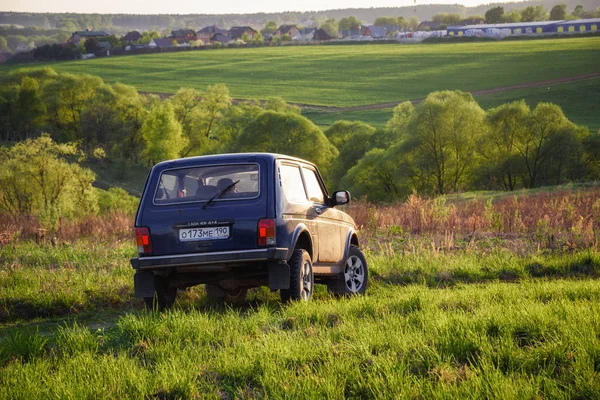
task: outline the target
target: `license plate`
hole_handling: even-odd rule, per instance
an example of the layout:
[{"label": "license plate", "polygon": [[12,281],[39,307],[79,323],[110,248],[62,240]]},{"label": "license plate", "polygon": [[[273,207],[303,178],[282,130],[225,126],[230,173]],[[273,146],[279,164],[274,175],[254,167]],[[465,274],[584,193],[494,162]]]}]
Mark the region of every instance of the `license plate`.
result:
[{"label": "license plate", "polygon": [[223,226],[221,227],[191,228],[183,229],[179,229],[179,238],[181,242],[192,241],[215,240],[225,239],[229,238],[230,232],[230,226]]}]

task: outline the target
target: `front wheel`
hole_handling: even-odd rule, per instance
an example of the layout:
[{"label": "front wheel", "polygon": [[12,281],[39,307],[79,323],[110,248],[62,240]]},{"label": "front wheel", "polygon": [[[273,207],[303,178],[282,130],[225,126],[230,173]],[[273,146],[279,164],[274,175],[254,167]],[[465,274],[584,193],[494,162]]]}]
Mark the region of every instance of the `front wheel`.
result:
[{"label": "front wheel", "polygon": [[295,250],[288,264],[290,268],[290,285],[289,289],[280,291],[282,301],[297,300],[308,301],[312,297],[314,286],[314,279],[312,267],[312,262],[309,253],[305,250],[300,249]]},{"label": "front wheel", "polygon": [[345,295],[365,294],[368,284],[368,266],[365,258],[361,250],[357,246],[351,245],[349,251],[348,256],[344,265],[343,273],[329,283],[328,286],[329,290],[336,294]]}]

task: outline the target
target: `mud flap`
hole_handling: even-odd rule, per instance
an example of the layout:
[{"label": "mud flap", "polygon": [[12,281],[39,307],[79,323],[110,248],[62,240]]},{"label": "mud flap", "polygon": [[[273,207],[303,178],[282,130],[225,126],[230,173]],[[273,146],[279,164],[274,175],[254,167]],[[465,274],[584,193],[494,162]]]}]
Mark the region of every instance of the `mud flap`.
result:
[{"label": "mud flap", "polygon": [[290,269],[288,263],[271,263],[268,267],[268,286],[271,290],[284,289],[289,289],[290,285]]},{"label": "mud flap", "polygon": [[138,270],[134,275],[134,293],[135,297],[142,298],[146,298],[154,296],[156,290],[155,285],[155,281],[153,273],[150,271],[142,271]]}]

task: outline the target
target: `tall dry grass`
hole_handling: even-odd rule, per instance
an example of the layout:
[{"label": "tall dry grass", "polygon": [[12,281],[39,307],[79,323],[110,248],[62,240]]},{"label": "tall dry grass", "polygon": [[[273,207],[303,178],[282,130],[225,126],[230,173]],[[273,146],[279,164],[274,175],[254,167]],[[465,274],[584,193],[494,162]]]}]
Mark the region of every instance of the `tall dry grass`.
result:
[{"label": "tall dry grass", "polygon": [[43,229],[38,218],[25,216],[14,217],[0,214],[0,245],[10,243],[20,239],[33,240],[41,244],[63,242],[72,242],[83,238],[87,239],[91,238],[100,241],[129,239],[134,240],[133,229],[133,215],[121,213],[108,213],[101,216],[90,216],[74,220],[63,218],[59,219],[58,228],[55,233]]},{"label": "tall dry grass", "polygon": [[527,238],[543,247],[552,248],[568,246],[582,248],[597,247],[600,234],[600,188],[594,187],[587,189],[568,189],[547,193],[541,193],[516,196],[505,196],[496,200],[481,200],[449,201],[443,197],[429,199],[413,194],[406,201],[389,205],[375,205],[362,201],[356,201],[346,208],[347,212],[353,216],[357,225],[368,238],[379,238],[383,235],[388,236],[435,236],[437,241],[454,242],[457,236],[468,237],[470,241],[473,237]]}]

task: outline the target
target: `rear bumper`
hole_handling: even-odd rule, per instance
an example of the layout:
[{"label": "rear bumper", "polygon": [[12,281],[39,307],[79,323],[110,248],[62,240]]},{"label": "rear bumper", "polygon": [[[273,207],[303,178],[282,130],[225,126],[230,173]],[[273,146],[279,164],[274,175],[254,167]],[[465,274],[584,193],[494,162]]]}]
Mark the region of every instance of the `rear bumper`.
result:
[{"label": "rear bumper", "polygon": [[234,264],[258,262],[270,261],[275,262],[287,262],[288,248],[265,248],[267,249],[246,250],[222,252],[199,253],[179,255],[156,256],[132,258],[130,261],[134,269],[139,270],[156,269],[178,267],[186,267],[207,265],[214,264]]}]

